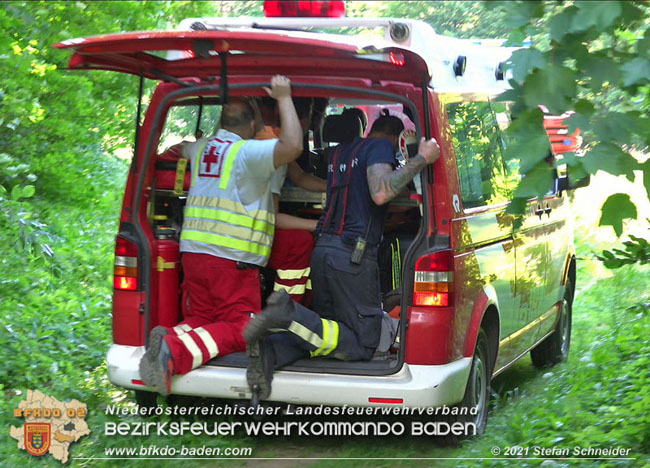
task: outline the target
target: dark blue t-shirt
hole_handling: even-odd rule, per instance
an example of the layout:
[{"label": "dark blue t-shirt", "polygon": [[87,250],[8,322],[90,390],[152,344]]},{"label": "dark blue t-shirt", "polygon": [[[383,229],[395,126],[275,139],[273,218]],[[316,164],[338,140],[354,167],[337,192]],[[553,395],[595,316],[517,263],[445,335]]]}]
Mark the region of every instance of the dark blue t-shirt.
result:
[{"label": "dark blue t-shirt", "polygon": [[357,238],[365,236],[371,217],[372,223],[367,242],[369,246],[376,246],[380,242],[388,204],[377,206],[371,198],[367,180],[367,167],[380,163],[396,165],[394,145],[387,139],[380,138],[356,139],[351,142],[338,145],[329,155],[327,185],[327,203],[318,224],[316,234],[323,233],[341,235],[344,242],[354,244]]}]

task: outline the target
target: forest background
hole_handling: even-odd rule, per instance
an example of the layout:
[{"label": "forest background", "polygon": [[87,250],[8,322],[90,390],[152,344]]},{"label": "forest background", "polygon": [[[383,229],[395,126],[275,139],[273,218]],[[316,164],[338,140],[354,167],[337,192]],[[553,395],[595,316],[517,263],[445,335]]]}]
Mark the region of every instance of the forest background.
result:
[{"label": "forest background", "polygon": [[[649,7],[643,2],[428,2],[346,2],[348,16],[417,18],[430,23],[438,33],[461,38],[509,38],[514,45],[530,37],[534,46],[516,53],[512,70],[514,88],[507,97],[517,102],[518,121],[511,127],[512,137],[535,134],[541,114],[536,104],[543,103],[553,112],[575,109],[572,124],[582,128],[587,155],[567,158],[571,175],[576,179],[591,173],[592,184],[573,195],[579,264],[571,357],[568,362],[540,373],[527,358],[493,381],[492,407],[486,435],[456,448],[439,448],[428,438],[328,440],[268,438],[106,438],[102,432],[106,404],[133,405],[133,395],[108,383],[104,356],[111,340],[112,261],[121,197],[133,145],[138,78],[105,72],[65,72],[70,53],[51,48],[58,41],[101,33],[172,28],[185,17],[262,15],[262,2],[3,2],[0,10],[0,124],[0,378],[0,465],[5,466],[59,465],[50,457],[36,459],[19,450],[9,435],[9,426],[19,424],[12,411],[32,388],[62,400],[74,398],[88,404],[91,434],[72,446],[73,466],[114,466],[114,461],[85,459],[103,457],[104,448],[162,444],[254,447],[254,457],[322,458],[303,462],[315,466],[341,465],[326,458],[354,457],[403,458],[401,466],[433,463],[407,459],[439,457],[434,466],[459,464],[501,466],[491,452],[493,446],[591,447],[619,446],[631,449],[630,460],[593,461],[604,466],[647,466],[650,449],[650,288],[648,235],[650,167],[647,154],[650,141],[650,56]],[[548,186],[549,169],[542,153],[527,158],[526,182],[517,193],[519,199],[535,196]],[[372,460],[367,466],[395,466],[394,460]],[[537,466],[541,460],[519,460],[518,466]],[[585,463],[581,461],[561,460],[551,462],[559,466]],[[152,466],[158,462],[142,460],[137,466]],[[155,84],[146,85],[146,102]]]}]

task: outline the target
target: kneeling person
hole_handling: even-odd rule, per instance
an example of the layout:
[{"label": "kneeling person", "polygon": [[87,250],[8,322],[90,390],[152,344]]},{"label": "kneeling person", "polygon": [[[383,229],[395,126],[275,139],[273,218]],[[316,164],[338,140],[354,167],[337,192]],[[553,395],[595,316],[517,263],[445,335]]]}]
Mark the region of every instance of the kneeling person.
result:
[{"label": "kneeling person", "polygon": [[241,334],[251,315],[261,311],[261,287],[258,267],[267,265],[273,241],[275,214],[270,182],[276,168],[297,159],[302,150],[302,132],[292,101],[289,80],[281,76],[275,76],[267,93],[278,101],[282,123],[279,139],[261,141],[253,139],[256,129],[254,109],[248,101],[233,98],[222,110],[221,127],[215,137],[183,145],[182,152],[192,163],[192,180],[185,209],[180,246],[184,273],[183,302],[189,297],[189,307],[182,322],[173,328],[158,326],[151,331],[147,350],[140,362],[140,375],[145,384],[163,394],[169,394],[172,375],[186,373],[217,356],[245,350],[245,342]]},{"label": "kneeling person", "polygon": [[[327,187],[327,202],[316,232],[318,237],[311,260],[312,302],[313,311],[291,300],[285,292],[280,291],[271,295],[263,312],[250,322],[244,331],[249,357],[247,377],[251,390],[261,398],[269,397],[271,389],[272,371],[304,357],[327,356],[344,360],[370,360],[379,342],[383,312],[381,306],[377,257],[377,247],[380,241],[388,202],[398,195],[421,169],[438,159],[439,149],[435,140],[421,140],[418,154],[403,167],[394,171],[395,155],[399,136],[404,127],[400,119],[393,116],[382,116],[374,124],[367,139],[358,138],[349,143],[339,145],[330,157]],[[264,336],[268,330],[285,332]],[[357,248],[365,243],[365,250]]]}]

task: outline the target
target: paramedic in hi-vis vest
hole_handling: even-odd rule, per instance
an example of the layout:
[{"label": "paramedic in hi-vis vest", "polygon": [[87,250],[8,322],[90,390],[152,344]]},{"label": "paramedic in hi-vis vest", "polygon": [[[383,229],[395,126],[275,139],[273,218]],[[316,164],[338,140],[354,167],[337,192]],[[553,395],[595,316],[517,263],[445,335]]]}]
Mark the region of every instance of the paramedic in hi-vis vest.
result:
[{"label": "paramedic in hi-vis vest", "polygon": [[183,297],[189,297],[189,307],[183,321],[173,328],[158,326],[150,332],[148,349],[140,361],[140,375],[145,384],[163,394],[169,394],[172,375],[187,373],[215,357],[245,350],[247,345],[241,333],[253,314],[261,311],[261,290],[259,268],[267,264],[273,243],[275,218],[271,181],[276,169],[296,159],[302,152],[302,131],[291,97],[290,81],[285,77],[277,75],[271,79],[271,88],[263,88],[277,103],[281,120],[281,129],[278,139],[254,140],[256,131],[255,110],[247,100],[233,98],[222,109],[220,128],[215,136],[182,146],[183,156],[192,161],[192,179],[184,214],[180,245],[184,275]]}]

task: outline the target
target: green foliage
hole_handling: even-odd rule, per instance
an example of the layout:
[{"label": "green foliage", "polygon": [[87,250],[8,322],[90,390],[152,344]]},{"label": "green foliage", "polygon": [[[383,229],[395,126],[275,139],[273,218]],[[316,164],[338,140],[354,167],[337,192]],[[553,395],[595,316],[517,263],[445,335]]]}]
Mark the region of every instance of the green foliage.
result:
[{"label": "green foliage", "polygon": [[510,29],[504,22],[506,15],[498,10],[488,11],[482,10],[482,1],[410,1],[406,2],[388,1],[382,1],[362,2],[352,1],[346,3],[346,17],[385,17],[418,19],[426,22],[432,26],[436,33],[457,38],[504,38]]},{"label": "green foliage", "polygon": [[537,49],[529,48],[523,48],[515,51],[512,55],[512,59],[513,67],[512,66],[514,80],[522,83],[531,70],[536,69],[540,69],[544,67],[546,63],[546,60],[543,53]]},{"label": "green foliage", "polygon": [[[650,9],[643,1],[622,2],[601,1],[597,2],[505,2],[498,5],[507,15],[514,30],[510,38],[532,37],[534,46],[516,52],[511,59],[513,89],[501,98],[515,100],[514,112],[519,120],[531,121],[541,105],[546,106],[552,114],[560,114],[569,110],[577,112],[568,120],[571,130],[580,127],[587,151],[583,158],[568,157],[562,163],[569,163],[569,174],[594,174],[599,170],[633,179],[635,170],[643,170],[644,181],[648,181],[649,164],[641,165],[630,154],[630,148],[644,149],[650,145],[650,125],[647,115],[650,105],[650,60],[647,47],[650,31],[648,24]],[[507,132],[522,160],[523,184],[530,184],[529,171],[540,171],[539,155],[532,152],[538,142],[530,138],[530,128],[526,125],[512,125]],[[637,215],[629,206],[629,198],[614,195],[603,208],[603,221],[615,227],[618,236],[622,233],[620,218]],[[535,190],[521,189],[528,195]],[[541,194],[542,180],[536,191]],[[617,210],[619,221],[614,220]]]},{"label": "green foliage", "polygon": [[527,107],[532,109],[541,104],[545,105],[552,114],[561,114],[567,107],[570,103],[570,98],[575,94],[575,73],[569,68],[562,66],[548,66],[544,68],[535,70],[527,76],[522,96]]},{"label": "green foliage", "polygon": [[[0,336],[4,345],[0,353],[2,361],[16,364],[0,368],[0,384],[7,388],[33,388],[54,385],[63,388],[75,387],[79,373],[99,366],[110,338],[109,329],[111,286],[109,282],[114,238],[127,164],[113,155],[115,151],[129,151],[133,137],[137,79],[113,73],[64,73],[70,53],[52,49],[52,44],[72,37],[129,30],[166,28],[188,16],[215,15],[214,6],[208,3],[180,2],[6,2],[0,10],[0,26],[8,33],[0,37],[0,103],[0,139],[3,143],[0,155],[0,255],[3,273],[0,283],[0,300],[3,315]],[[73,364],[67,357],[77,352],[84,356],[83,365]],[[241,8],[260,7],[258,2]]]},{"label": "green foliage", "polygon": [[483,205],[504,202],[512,198],[512,192],[518,181],[518,160],[505,164],[501,156],[502,150],[502,143],[501,134],[497,130],[497,124],[495,112],[505,112],[505,105],[496,103],[459,102],[446,104],[446,109],[452,131],[452,139],[456,154],[460,155],[457,162],[462,203],[466,208]]},{"label": "green foliage", "polygon": [[614,269],[619,268],[625,265],[633,264],[637,263],[643,265],[650,263],[650,243],[645,239],[630,234],[630,240],[623,242],[623,249],[616,248],[611,250],[603,250],[602,255],[597,258],[602,261],[607,268]]},{"label": "green foliage", "polygon": [[636,219],[637,215],[637,211],[635,206],[631,201],[629,195],[625,194],[613,194],[605,202],[602,208],[602,214],[599,225],[611,225],[614,229],[617,235],[620,236],[623,230],[623,219]]},{"label": "green foliage", "polygon": [[650,160],[649,160],[644,164],[643,173],[643,182],[649,199],[650,197]]},{"label": "green foliage", "polygon": [[625,175],[630,181],[634,180],[634,176],[633,171],[639,167],[637,161],[630,155],[622,150],[616,144],[605,142],[600,142],[586,154],[584,158],[574,160],[574,163],[580,163],[587,173],[594,174],[599,170],[603,170],[607,172],[619,175]]}]

